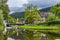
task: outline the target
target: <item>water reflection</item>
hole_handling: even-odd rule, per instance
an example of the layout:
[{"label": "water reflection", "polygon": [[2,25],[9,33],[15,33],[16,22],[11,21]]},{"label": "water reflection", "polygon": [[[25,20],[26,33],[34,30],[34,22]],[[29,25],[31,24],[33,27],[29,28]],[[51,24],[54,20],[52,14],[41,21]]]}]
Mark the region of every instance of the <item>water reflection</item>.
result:
[{"label": "water reflection", "polygon": [[[36,30],[22,30],[20,29],[18,36],[16,36],[16,33],[12,36],[12,38],[8,38],[8,40],[54,40],[59,37],[54,36],[51,34],[47,32],[47,33],[44,33]],[[13,39],[12,39],[13,38]]]},{"label": "water reflection", "polygon": [[16,33],[11,37],[15,39],[15,40],[19,39],[20,40],[41,40],[41,33],[36,31],[37,30],[32,31],[34,30],[20,30],[18,35],[20,36],[16,36]]},{"label": "water reflection", "polygon": [[15,40],[13,38],[9,38],[6,40]]}]

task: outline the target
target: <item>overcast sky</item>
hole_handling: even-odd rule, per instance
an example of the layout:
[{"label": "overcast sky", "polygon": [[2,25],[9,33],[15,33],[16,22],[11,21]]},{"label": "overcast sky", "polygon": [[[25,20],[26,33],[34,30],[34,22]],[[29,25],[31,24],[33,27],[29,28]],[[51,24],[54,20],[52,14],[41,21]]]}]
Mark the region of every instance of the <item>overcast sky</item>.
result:
[{"label": "overcast sky", "polygon": [[60,0],[8,0],[8,2],[7,2],[9,6],[10,10],[12,8],[10,7],[15,7],[24,8],[28,5],[30,4],[35,5],[37,5],[39,9],[40,8],[49,7],[54,5],[60,2]]}]

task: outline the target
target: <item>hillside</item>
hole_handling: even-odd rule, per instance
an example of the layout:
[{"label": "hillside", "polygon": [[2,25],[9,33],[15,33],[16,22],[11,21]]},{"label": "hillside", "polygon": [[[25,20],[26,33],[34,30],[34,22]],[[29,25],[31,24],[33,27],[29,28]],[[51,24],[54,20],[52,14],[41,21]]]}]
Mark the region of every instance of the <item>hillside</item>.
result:
[{"label": "hillside", "polygon": [[12,14],[9,15],[16,18],[23,18],[24,16],[24,12],[16,12]]}]

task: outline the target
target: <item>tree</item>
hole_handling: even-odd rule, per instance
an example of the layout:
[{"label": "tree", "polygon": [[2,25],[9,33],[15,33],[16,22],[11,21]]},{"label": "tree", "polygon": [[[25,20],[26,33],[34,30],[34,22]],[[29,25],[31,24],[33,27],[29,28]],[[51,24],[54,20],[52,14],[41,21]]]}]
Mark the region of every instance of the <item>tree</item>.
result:
[{"label": "tree", "polygon": [[29,23],[29,24],[33,24],[35,22],[33,21],[38,22],[39,21],[41,17],[38,9],[37,6],[31,6],[33,5],[29,6],[25,9],[25,21]]},{"label": "tree", "polygon": [[2,35],[4,28],[3,17],[3,13],[2,15],[3,12],[0,8],[0,33],[1,37],[0,35],[0,40],[3,40],[3,35]]},{"label": "tree", "polygon": [[7,40],[7,38],[13,34],[12,30],[10,31],[8,31],[10,32],[5,35],[3,33],[5,26],[3,22],[5,20],[12,20],[14,19],[10,16],[9,15],[9,9],[7,3],[6,5],[7,0],[0,0],[0,40]]},{"label": "tree", "polygon": [[50,13],[51,11],[54,15],[55,14],[56,17],[57,15],[60,19],[60,3],[56,5],[51,8]]},{"label": "tree", "polygon": [[58,20],[58,17],[56,16],[54,15],[56,14],[50,13],[46,20],[47,22],[56,21]]},{"label": "tree", "polygon": [[50,12],[49,16],[48,16],[46,21],[49,21],[47,22],[52,21],[59,21],[60,19],[59,20],[60,16],[60,4],[58,4],[54,6],[50,9]]},{"label": "tree", "polygon": [[4,30],[4,26],[3,19],[3,14],[2,16],[3,11],[1,9],[0,12],[0,31]]},{"label": "tree", "polygon": [[0,5],[0,9],[4,10],[3,11],[3,13],[4,19],[8,19],[10,9],[9,11],[9,9],[7,3],[6,5],[7,1],[8,0],[1,0]]},{"label": "tree", "polygon": [[7,0],[0,0],[0,40],[4,40],[3,33],[4,27],[5,29],[4,22],[3,24],[4,19],[8,19],[7,18],[9,11],[7,4],[6,5]]}]

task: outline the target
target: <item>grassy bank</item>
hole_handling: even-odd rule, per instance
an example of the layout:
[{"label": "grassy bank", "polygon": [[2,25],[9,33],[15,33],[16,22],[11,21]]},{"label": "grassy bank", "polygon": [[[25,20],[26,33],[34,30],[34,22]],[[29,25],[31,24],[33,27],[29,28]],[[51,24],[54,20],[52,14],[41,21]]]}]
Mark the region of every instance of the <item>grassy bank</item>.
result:
[{"label": "grassy bank", "polygon": [[26,29],[40,29],[43,30],[41,29],[52,30],[59,30],[60,28],[60,27],[54,26],[20,26],[17,28]]}]

